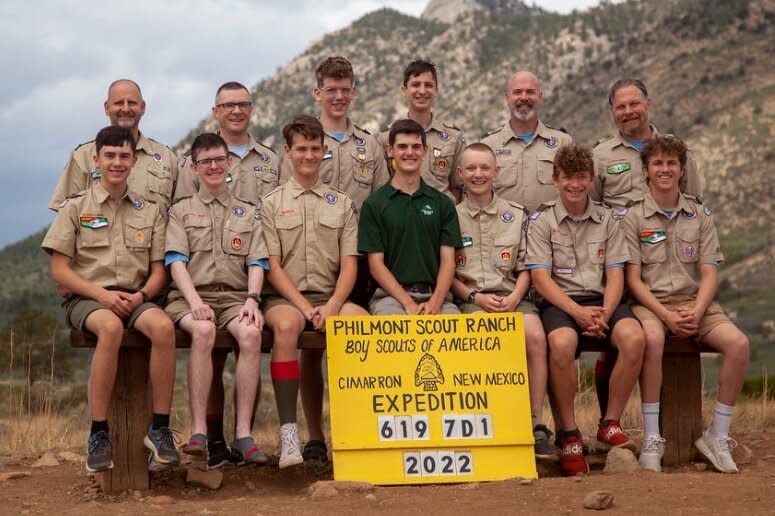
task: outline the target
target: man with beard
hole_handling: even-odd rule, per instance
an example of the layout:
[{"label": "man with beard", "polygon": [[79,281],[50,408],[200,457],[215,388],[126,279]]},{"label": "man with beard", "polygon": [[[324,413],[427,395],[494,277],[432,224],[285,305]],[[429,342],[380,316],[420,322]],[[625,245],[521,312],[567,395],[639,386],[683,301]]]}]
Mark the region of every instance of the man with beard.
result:
[{"label": "man with beard", "polygon": [[572,143],[572,138],[565,132],[551,128],[539,120],[539,112],[544,100],[544,96],[539,82],[535,75],[527,71],[519,71],[509,78],[504,95],[504,99],[510,115],[509,121],[501,127],[488,133],[481,141],[494,149],[501,172],[494,184],[496,194],[505,200],[517,202],[532,212],[543,203],[554,199],[557,193],[552,177],[555,152],[561,147]]},{"label": "man with beard", "polygon": [[[146,107],[139,85],[130,79],[119,79],[109,85],[107,98],[104,103],[104,110],[112,125],[129,129],[136,142],[136,160],[128,179],[129,188],[144,198],[155,202],[165,213],[170,205],[178,176],[177,160],[171,150],[166,146],[144,136],[138,128]],[[73,150],[49,202],[49,208],[57,212],[67,197],[88,188],[91,184],[100,180],[101,171],[94,167],[93,156],[97,154],[94,140],[77,146]]]}]

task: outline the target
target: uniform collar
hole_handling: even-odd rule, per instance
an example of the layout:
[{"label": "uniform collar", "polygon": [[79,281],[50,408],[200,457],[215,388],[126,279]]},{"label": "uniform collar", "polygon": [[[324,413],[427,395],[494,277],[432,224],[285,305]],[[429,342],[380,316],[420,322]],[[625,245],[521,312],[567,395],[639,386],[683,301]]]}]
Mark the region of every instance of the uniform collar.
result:
[{"label": "uniform collar", "polygon": [[605,210],[601,205],[594,203],[592,199],[588,197],[587,207],[584,213],[580,219],[575,219],[571,218],[567,211],[561,198],[558,197],[554,206],[555,213],[558,223],[560,223],[566,218],[573,221],[578,220],[584,220],[589,219],[597,223],[603,223]]},{"label": "uniform collar", "polygon": [[493,195],[491,202],[486,206],[482,208],[472,201],[466,196],[463,201],[466,212],[469,216],[474,217],[480,213],[484,213],[490,215],[496,215],[498,211],[497,206],[497,196]]},{"label": "uniform collar", "polygon": [[[625,146],[630,148],[639,152],[627,139],[623,138],[620,132],[617,132],[613,139],[613,143],[612,147]],[[656,127],[652,124],[649,125],[652,133],[652,138],[661,134]]]},{"label": "uniform collar", "polygon": [[[110,195],[100,181],[96,181],[92,186],[95,198],[101,205],[109,199]],[[135,203],[137,202],[144,203],[143,197],[127,188],[126,192],[121,198],[121,200],[127,199],[131,203]]]},{"label": "uniform collar", "polygon": [[149,139],[147,138],[140,131],[138,140],[136,143],[136,150],[141,150],[147,154],[153,155],[154,153],[153,148]]},{"label": "uniform collar", "polygon": [[[528,145],[532,144],[536,139],[537,136],[547,140],[553,137],[549,132],[549,128],[539,119],[538,124],[534,132],[535,136]],[[506,146],[510,140],[517,138],[512,129],[508,119],[501,130],[502,136],[502,140],[501,147]]]},{"label": "uniform collar", "polygon": [[[344,139],[339,143],[343,143],[355,134],[355,126],[352,121],[348,116],[347,121],[347,125],[344,131]],[[333,132],[328,130],[324,128],[325,134],[332,138],[336,140],[333,135]]]},{"label": "uniform collar", "polygon": [[325,193],[330,192],[330,187],[324,185],[318,177],[317,181],[311,188],[307,189],[303,188],[292,175],[286,184],[289,192],[293,198],[297,198],[307,191],[309,191],[315,194],[319,197],[323,197]]},{"label": "uniform collar", "polygon": [[[648,191],[644,197],[644,216],[649,217],[657,213],[664,213],[662,208],[658,205],[649,192]],[[679,195],[678,203],[673,212],[674,217],[678,211],[682,211],[690,216],[696,215],[696,211],[690,202],[686,199],[684,195]]]},{"label": "uniform collar", "polygon": [[200,183],[198,194],[203,203],[208,205],[217,199],[219,203],[225,206],[228,205],[230,193],[227,187],[222,193],[217,196],[215,196],[211,193]]}]

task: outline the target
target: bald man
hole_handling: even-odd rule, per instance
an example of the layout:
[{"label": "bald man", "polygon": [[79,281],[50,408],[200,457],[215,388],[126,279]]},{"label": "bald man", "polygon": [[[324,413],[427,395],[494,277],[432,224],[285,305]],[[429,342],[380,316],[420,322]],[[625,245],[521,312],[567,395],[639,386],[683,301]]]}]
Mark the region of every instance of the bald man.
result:
[{"label": "bald man", "polygon": [[508,80],[504,94],[504,101],[509,113],[509,120],[500,127],[487,133],[480,141],[491,147],[495,153],[501,171],[494,184],[495,192],[503,199],[517,202],[532,212],[545,202],[553,200],[557,194],[552,179],[554,157],[557,150],[564,145],[572,144],[572,138],[563,131],[552,128],[539,120],[539,112],[544,100],[544,95],[538,78],[529,71],[520,71],[513,74]]},{"label": "bald man", "polygon": [[[177,161],[173,153],[167,146],[145,136],[140,131],[139,124],[145,112],[146,106],[139,85],[130,79],[118,79],[109,86],[104,106],[104,110],[112,125],[129,129],[136,142],[136,161],[128,179],[128,188],[142,197],[159,205],[164,214],[169,208],[177,180],[178,172]],[[67,197],[86,189],[92,182],[99,182],[102,173],[94,167],[95,145],[93,140],[80,145],[73,150],[54,191],[49,203],[49,208],[57,212]]]}]

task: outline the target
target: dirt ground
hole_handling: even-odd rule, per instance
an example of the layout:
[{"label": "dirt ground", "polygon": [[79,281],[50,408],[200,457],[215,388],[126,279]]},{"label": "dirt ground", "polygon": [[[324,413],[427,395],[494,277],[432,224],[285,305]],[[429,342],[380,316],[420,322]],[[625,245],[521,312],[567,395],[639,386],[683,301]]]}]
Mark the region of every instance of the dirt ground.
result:
[{"label": "dirt ground", "polygon": [[[702,466],[691,464],[668,469],[662,475],[643,471],[616,475],[604,474],[598,464],[588,476],[575,478],[547,477],[531,482],[514,479],[502,482],[404,487],[377,487],[367,490],[340,489],[322,498],[311,495],[310,486],[320,480],[331,480],[331,474],[316,474],[303,468],[281,471],[271,466],[224,469],[223,486],[217,491],[185,484],[185,469],[154,474],[150,491],[103,495],[93,482],[85,478],[82,464],[62,461],[59,466],[32,468],[38,457],[11,456],[0,451],[0,514],[155,514],[159,513],[180,514],[359,514],[382,513],[417,514],[573,514],[585,512],[582,501],[591,492],[601,490],[613,492],[614,500],[607,512],[629,514],[771,514],[775,513],[775,432],[735,436],[754,451],[753,463],[742,466],[739,475],[723,475],[709,470],[699,471]],[[30,473],[24,477],[2,480],[3,475],[12,472]]]}]

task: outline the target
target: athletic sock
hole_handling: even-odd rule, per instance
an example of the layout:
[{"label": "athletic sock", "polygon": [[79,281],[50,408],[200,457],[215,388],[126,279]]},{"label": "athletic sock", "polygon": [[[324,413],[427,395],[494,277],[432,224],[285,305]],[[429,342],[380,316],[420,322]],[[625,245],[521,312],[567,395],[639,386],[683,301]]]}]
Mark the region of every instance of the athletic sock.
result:
[{"label": "athletic sock", "polygon": [[728,436],[734,410],[734,406],[730,406],[717,401],[714,408],[714,412],[711,426],[709,430],[709,433],[716,436]]},{"label": "athletic sock", "polygon": [[660,436],[659,421],[660,409],[660,405],[659,401],[654,403],[641,403],[644,428],[644,437],[648,437],[652,436],[656,437]]},{"label": "athletic sock", "polygon": [[299,366],[297,360],[283,362],[277,361],[271,362],[271,374],[275,395],[280,425],[296,422],[297,401],[299,386]]},{"label": "athletic sock", "polygon": [[170,417],[169,414],[161,414],[153,413],[152,420],[152,429],[157,430],[163,427],[169,427],[169,421]]},{"label": "athletic sock", "polygon": [[225,441],[223,426],[223,414],[206,414],[207,436],[208,442]]},{"label": "athletic sock", "polygon": [[109,428],[107,420],[92,420],[91,424],[90,435],[94,435],[96,433],[100,431],[105,431],[103,432],[109,433]]}]

